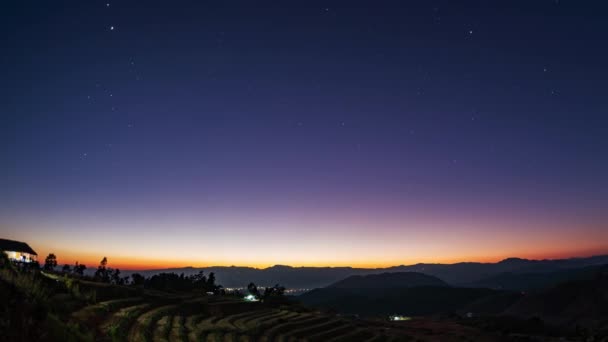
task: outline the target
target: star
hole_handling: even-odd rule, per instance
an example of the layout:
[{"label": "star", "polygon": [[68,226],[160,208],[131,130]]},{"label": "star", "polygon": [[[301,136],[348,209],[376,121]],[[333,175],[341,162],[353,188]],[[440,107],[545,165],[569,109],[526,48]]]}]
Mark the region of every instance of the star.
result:
[{"label": "star", "polygon": [[110,3],[106,3],[106,7],[110,7]]},{"label": "star", "polygon": [[110,30],[113,31],[114,30],[114,26],[110,26]]},{"label": "star", "polygon": [[468,32],[470,36],[471,35],[473,34],[473,30],[469,30]]}]

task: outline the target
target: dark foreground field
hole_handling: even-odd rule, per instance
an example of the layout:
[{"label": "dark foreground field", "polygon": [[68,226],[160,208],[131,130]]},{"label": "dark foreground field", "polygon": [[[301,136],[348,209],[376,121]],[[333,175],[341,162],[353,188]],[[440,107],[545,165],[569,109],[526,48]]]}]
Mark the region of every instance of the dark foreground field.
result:
[{"label": "dark foreground field", "polygon": [[457,340],[491,340],[482,336],[473,329],[455,325],[447,329],[439,329],[436,334],[426,327],[407,328],[399,325],[380,322],[355,320],[301,309],[287,305],[274,307],[259,303],[246,303],[230,298],[187,299],[170,304],[138,298],[129,298],[104,302],[83,308],[72,315],[73,321],[95,333],[92,337],[98,340],[129,341],[205,341],[209,342],[248,341],[372,341]]},{"label": "dark foreground field", "polygon": [[246,302],[242,299],[234,296],[205,295],[201,293],[168,293],[126,286],[104,284],[39,272],[22,273],[9,270],[1,270],[0,281],[1,312],[0,333],[2,340],[21,341],[181,341],[229,342],[264,341],[501,341],[510,340],[502,336],[485,332],[480,329],[459,324],[454,321],[437,321],[426,319],[415,319],[409,322],[393,323],[383,320],[365,320],[312,310],[286,300],[270,302]]},{"label": "dark foreground field", "polygon": [[[451,313],[409,317],[405,321],[395,322],[389,321],[382,315],[359,316],[355,314],[339,313],[330,307],[313,309],[285,296],[263,297],[261,301],[247,302],[240,295],[210,294],[199,290],[166,292],[134,285],[128,286],[103,283],[57,273],[36,270],[26,271],[9,268],[0,270],[0,341],[135,341],[226,342],[361,341],[582,341],[590,342],[607,341],[605,327],[605,289],[608,284],[603,276],[592,280],[564,284],[533,296],[525,296],[508,310],[512,315],[481,315],[472,317]],[[399,296],[391,300],[408,299],[402,306],[402,312],[408,312],[407,307],[421,306],[428,302],[419,290],[424,288],[413,288],[419,299]],[[444,301],[443,297],[437,295],[437,300]],[[450,289],[443,287],[433,290]]]}]

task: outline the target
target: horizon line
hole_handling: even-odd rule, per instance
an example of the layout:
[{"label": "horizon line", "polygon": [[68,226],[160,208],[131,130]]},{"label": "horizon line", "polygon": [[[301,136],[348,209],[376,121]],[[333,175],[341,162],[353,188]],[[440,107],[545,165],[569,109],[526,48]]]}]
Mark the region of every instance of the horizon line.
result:
[{"label": "horizon line", "polygon": [[399,267],[408,267],[420,265],[453,265],[466,263],[489,264],[496,264],[507,260],[514,259],[526,261],[553,261],[568,260],[583,259],[608,256],[608,250],[605,253],[593,254],[585,256],[576,256],[553,258],[532,258],[510,257],[503,258],[497,261],[490,262],[478,261],[438,262],[421,262],[410,264],[403,264],[380,267],[368,267],[346,266],[294,266],[282,264],[276,264],[269,266],[261,267],[242,265],[223,265],[195,266],[191,265],[183,266],[152,268],[133,268],[127,267],[120,269],[127,271],[154,271],[191,268],[194,269],[217,268],[249,268],[257,270],[264,270],[276,267],[301,268],[343,268],[362,269],[377,270],[394,268]]}]

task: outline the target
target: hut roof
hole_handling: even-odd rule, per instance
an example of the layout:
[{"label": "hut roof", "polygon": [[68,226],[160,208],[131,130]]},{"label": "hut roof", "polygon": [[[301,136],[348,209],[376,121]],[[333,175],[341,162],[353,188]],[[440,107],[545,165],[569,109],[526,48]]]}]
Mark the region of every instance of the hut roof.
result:
[{"label": "hut roof", "polygon": [[34,255],[38,255],[37,254],[28,244],[23,242],[5,239],[0,239],[0,250],[3,251],[7,251],[27,253]]}]

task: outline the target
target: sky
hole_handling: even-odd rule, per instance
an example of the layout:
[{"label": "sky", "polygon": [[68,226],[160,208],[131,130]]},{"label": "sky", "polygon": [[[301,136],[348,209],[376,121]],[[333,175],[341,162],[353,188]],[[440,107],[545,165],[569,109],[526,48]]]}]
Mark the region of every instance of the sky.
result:
[{"label": "sky", "polygon": [[0,237],[28,242],[42,257],[53,251],[61,264],[77,261],[94,266],[105,255],[112,267],[135,268],[225,265],[265,267],[270,265],[379,267],[422,262],[495,261],[508,257],[557,258],[608,253],[608,65],[606,6],[603,1],[550,0],[478,1],[72,1],[14,1],[1,4],[0,112]]}]

